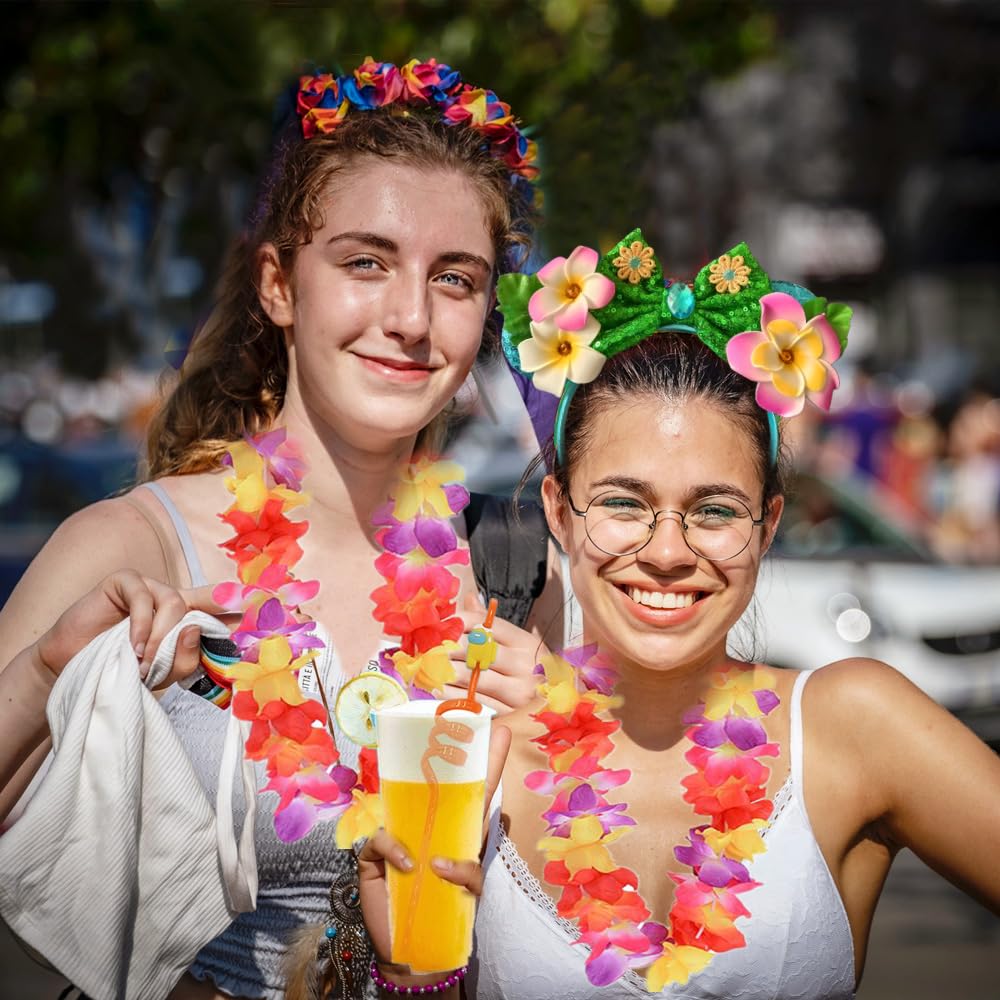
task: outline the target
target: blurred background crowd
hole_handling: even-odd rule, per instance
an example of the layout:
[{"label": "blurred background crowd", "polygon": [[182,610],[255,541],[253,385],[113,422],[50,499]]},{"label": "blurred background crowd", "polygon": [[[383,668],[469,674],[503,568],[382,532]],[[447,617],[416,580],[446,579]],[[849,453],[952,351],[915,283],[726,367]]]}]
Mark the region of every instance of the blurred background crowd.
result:
[{"label": "blurred background crowd", "polygon": [[[538,254],[543,259],[584,242],[606,249],[638,223],[670,275],[683,279],[742,239],[771,273],[853,306],[855,318],[832,413],[792,421],[787,437],[804,485],[784,533],[784,551],[808,559],[844,556],[855,581],[875,542],[928,564],[954,567],[927,586],[929,606],[948,604],[949,582],[976,567],[975,588],[992,605],[919,640],[955,670],[959,653],[977,656],[973,700],[979,708],[1000,706],[1000,367],[996,345],[1000,292],[1000,3],[988,0],[369,0],[330,2],[167,0],[7,1],[0,43],[0,602],[55,524],[73,510],[136,481],[147,416],[207,309],[227,244],[243,223],[287,88],[301,68],[348,69],[368,55],[395,62],[435,56],[508,101],[540,142],[544,207]],[[510,490],[536,448],[517,396],[498,363],[483,371],[476,417],[457,428],[454,449],[477,489]],[[907,965],[870,973],[864,997],[916,996],[933,979],[911,950]],[[839,634],[868,619],[862,638],[879,635],[878,587],[872,584],[874,611],[861,598],[829,612]],[[956,916],[953,946],[1000,942],[995,920]],[[985,975],[981,982],[935,996],[996,996]],[[951,905],[935,897],[936,920],[947,929]],[[977,969],[975,948],[962,960],[965,972]]]}]

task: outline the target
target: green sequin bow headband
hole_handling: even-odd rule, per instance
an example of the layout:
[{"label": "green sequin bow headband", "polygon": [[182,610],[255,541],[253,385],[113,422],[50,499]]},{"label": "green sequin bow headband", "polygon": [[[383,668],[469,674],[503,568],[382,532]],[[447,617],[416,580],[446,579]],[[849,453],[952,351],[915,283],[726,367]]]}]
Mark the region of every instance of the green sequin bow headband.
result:
[{"label": "green sequin bow headband", "polygon": [[840,378],[833,366],[846,346],[852,310],[848,306],[818,297],[800,285],[770,279],[743,242],[704,266],[692,283],[665,280],[654,252],[636,228],[601,258],[596,250],[578,246],[568,258],[556,257],[534,275],[508,274],[499,278],[498,303],[504,317],[503,348],[513,369],[530,378],[535,388],[558,397],[552,438],[559,461],[564,461],[563,428],[567,409],[578,386],[596,379],[606,360],[662,330],[692,333],[740,374],[756,382],[756,402],[767,411],[770,430],[770,461],[776,462],[778,446],[778,418],[798,415],[807,399],[826,411]]}]

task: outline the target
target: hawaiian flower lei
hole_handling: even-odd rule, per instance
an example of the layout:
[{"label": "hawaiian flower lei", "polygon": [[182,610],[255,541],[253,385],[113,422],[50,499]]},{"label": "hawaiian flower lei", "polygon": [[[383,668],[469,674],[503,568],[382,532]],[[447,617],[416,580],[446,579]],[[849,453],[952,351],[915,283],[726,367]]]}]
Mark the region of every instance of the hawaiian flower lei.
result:
[{"label": "hawaiian flower lei", "polygon": [[[432,698],[457,676],[450,657],[463,631],[463,620],[455,615],[460,582],[448,567],[469,564],[469,551],[460,549],[451,520],[467,506],[470,494],[462,484],[465,473],[457,463],[421,457],[406,465],[393,497],[373,515],[376,542],[383,548],[374,565],[387,582],[372,592],[375,620],[382,622],[385,635],[399,639],[398,645],[379,654],[379,670],[398,681],[413,700]],[[348,847],[360,837],[369,835],[383,823],[375,750],[363,747],[360,753],[361,780],[353,792],[353,801],[337,826],[337,847]]]},{"label": "hawaiian flower lei", "polygon": [[328,73],[301,76],[297,107],[305,139],[335,130],[350,112],[371,110],[391,105],[398,106],[401,115],[407,113],[407,108],[436,108],[445,123],[471,127],[482,135],[492,156],[498,158],[515,174],[530,180],[537,176],[538,169],[533,165],[537,154],[536,144],[522,134],[508,105],[493,92],[463,82],[458,72],[434,59],[421,63],[414,59],[401,67],[385,62],[377,62],[368,56],[362,64],[350,73],[338,76]]},{"label": "hawaiian flower lei", "polygon": [[668,874],[678,887],[666,926],[654,921],[638,889],[638,876],[630,869],[616,866],[608,846],[635,825],[624,803],[609,803],[605,794],[629,781],[631,771],[604,768],[603,761],[615,747],[611,739],[621,723],[598,715],[623,703],[613,693],[616,671],[592,644],[544,658],[535,672],[545,676],[538,688],[546,706],[532,717],[543,725],[546,733],[534,739],[548,757],[548,768],[527,774],[525,786],[539,794],[554,796],[544,816],[550,833],[537,843],[545,858],[544,880],[563,889],[556,905],[559,916],[579,922],[580,935],[576,942],[590,947],[585,966],[589,981],[601,987],[618,980],[629,968],[645,968],[648,990],[659,993],[669,982],[682,984],[708,964],[714,954],[746,945],[734,920],[751,915],[738,896],[758,886],[744,864],[766,849],[761,834],[774,808],[765,791],[770,769],[758,758],[778,755],[778,745],[769,741],[761,720],[779,704],[772,677],[762,668],[715,673],[708,698],[684,716],[692,746],[684,755],[695,771],[682,780],[683,799],[710,822],[691,828],[686,844],[674,848],[675,858],[692,869],[692,874]]},{"label": "hawaiian flower lei", "polygon": [[236,532],[223,546],[237,565],[238,583],[222,583],[213,590],[214,600],[243,617],[231,637],[239,651],[239,661],[224,668],[225,679],[233,687],[232,712],[238,718],[252,723],[244,750],[248,759],[266,762],[269,781],[261,790],[278,792],[279,800],[275,810],[275,831],[287,843],[305,836],[317,820],[334,818],[349,806],[358,775],[338,762],[338,751],[326,726],[327,714],[323,704],[302,695],[297,676],[324,644],[314,633],[315,623],[298,612],[299,606],[317,596],[319,581],[298,581],[291,570],[303,554],[298,541],[308,529],[308,521],[289,521],[287,512],[309,500],[300,487],[306,465],[282,428],[229,446],[226,460],[235,473],[225,484],[235,501],[220,517]]}]

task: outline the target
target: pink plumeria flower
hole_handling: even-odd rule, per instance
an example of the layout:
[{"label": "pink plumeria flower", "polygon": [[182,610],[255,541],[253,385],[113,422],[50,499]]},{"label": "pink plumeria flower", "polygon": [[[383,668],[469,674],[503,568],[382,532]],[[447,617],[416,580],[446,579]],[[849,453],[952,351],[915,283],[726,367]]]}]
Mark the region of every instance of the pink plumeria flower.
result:
[{"label": "pink plumeria flower", "polygon": [[839,376],[832,365],[841,355],[840,340],[825,315],[820,314],[807,321],[801,304],[790,294],[775,292],[761,297],[761,331],[745,332],[735,336],[727,343],[727,358],[732,368],[740,374],[758,383],[755,400],[763,408],[783,417],[795,416],[801,412],[806,398],[823,410],[829,410],[832,393],[839,385]]},{"label": "pink plumeria flower", "polygon": [[606,306],[614,298],[616,284],[608,278],[596,272],[599,256],[596,250],[579,245],[568,258],[556,257],[536,273],[543,286],[531,296],[528,307],[530,318],[536,323],[549,321],[562,330],[582,331],[587,323],[590,310]]},{"label": "pink plumeria flower", "polygon": [[589,346],[600,332],[600,323],[589,315],[579,332],[558,328],[552,321],[531,322],[531,337],[517,345],[521,370],[532,375],[532,381],[535,388],[558,397],[562,394],[567,379],[579,385],[588,383],[597,377],[607,359],[605,355]]}]

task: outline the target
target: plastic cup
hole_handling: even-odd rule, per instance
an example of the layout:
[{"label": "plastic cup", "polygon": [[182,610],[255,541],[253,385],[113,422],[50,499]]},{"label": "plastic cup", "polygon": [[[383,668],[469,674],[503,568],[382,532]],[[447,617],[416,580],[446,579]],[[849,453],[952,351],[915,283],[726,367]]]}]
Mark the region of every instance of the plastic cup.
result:
[{"label": "plastic cup", "polygon": [[376,712],[380,785],[386,830],[404,845],[415,869],[405,874],[387,865],[391,961],[410,966],[414,972],[446,972],[466,965],[471,954],[475,899],[468,891],[440,878],[429,865],[433,857],[475,861],[481,852],[484,799],[492,709],[484,708],[481,713],[454,710],[437,717],[438,701],[420,700]]}]

